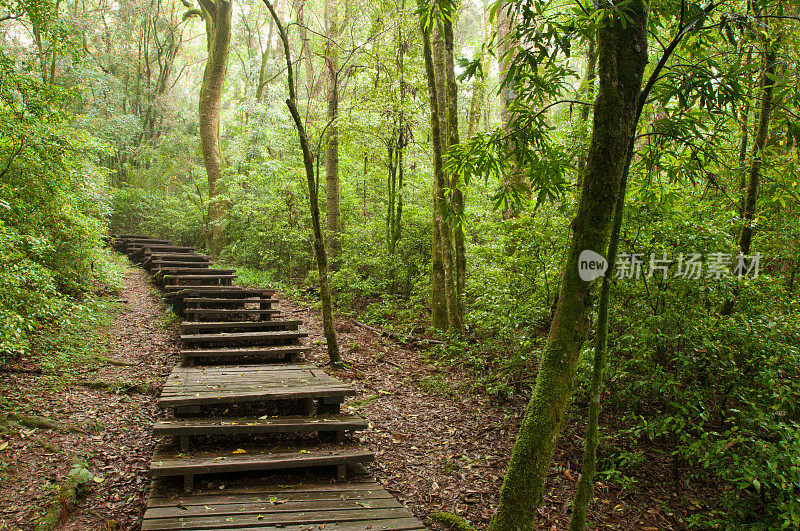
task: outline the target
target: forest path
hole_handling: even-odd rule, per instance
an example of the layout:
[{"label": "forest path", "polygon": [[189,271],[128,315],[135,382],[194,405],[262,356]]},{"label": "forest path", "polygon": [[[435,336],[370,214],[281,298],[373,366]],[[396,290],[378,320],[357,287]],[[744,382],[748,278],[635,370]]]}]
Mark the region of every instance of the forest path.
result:
[{"label": "forest path", "polygon": [[[501,402],[481,394],[455,392],[456,388],[465,381],[459,375],[442,373],[428,360],[426,351],[407,349],[394,340],[382,337],[356,325],[352,319],[335,319],[342,356],[350,368],[335,370],[326,365],[325,371],[357,388],[357,396],[343,403],[343,412],[359,414],[369,420],[369,428],[359,434],[360,440],[377,453],[373,469],[380,482],[394,495],[408,506],[418,518],[426,520],[433,511],[446,511],[461,515],[481,529],[486,526],[497,503],[500,486],[518,424],[517,412],[523,407],[523,401]],[[328,361],[320,313],[277,293],[278,307],[288,317],[303,320],[303,328],[310,334],[306,342],[313,349],[305,358],[322,366]]]},{"label": "forest path", "polygon": [[[364,329],[348,318],[335,319],[342,356],[350,368],[335,370],[328,365],[320,311],[276,293],[279,310],[289,318],[300,319],[309,335],[306,342],[313,349],[305,358],[321,366],[331,375],[356,387],[358,395],[344,402],[342,412],[360,414],[369,420],[369,428],[359,434],[360,441],[375,451],[374,473],[387,490],[409,507],[415,515],[436,529],[449,529],[441,524],[432,523],[428,516],[435,511],[448,511],[464,517],[478,529],[486,528],[498,504],[501,485],[528,397],[519,395],[507,401],[491,397],[482,392],[468,390],[469,378],[461,368],[440,370],[432,360],[436,353],[406,348],[397,342]],[[669,499],[670,494],[663,484],[651,486],[652,490],[627,495],[600,482],[595,489],[595,501],[591,504],[590,515],[596,529],[673,529],[682,527],[658,499]],[[549,490],[539,511],[538,528],[555,531],[569,528],[572,501],[582,452],[582,421],[571,420],[559,443],[548,481]]]},{"label": "forest path", "polygon": [[[119,306],[107,331],[108,357],[132,366],[120,366],[102,363],[96,367],[88,366],[77,371],[77,380],[99,380],[118,383],[120,390],[87,388],[67,379],[31,374],[2,374],[0,386],[12,411],[45,417],[76,427],[86,428],[87,433],[63,433],[51,430],[23,428],[13,435],[1,458],[4,465],[0,473],[0,530],[33,529],[37,519],[58,502],[57,486],[62,484],[75,461],[82,461],[99,480],[90,482],[88,495],[78,501],[74,509],[65,511],[58,530],[138,529],[144,509],[149,479],[147,472],[154,445],[152,426],[157,414],[156,391],[177,360],[177,331],[166,322],[166,306],[145,271],[131,266],[126,268],[122,289],[116,296]],[[146,393],[122,392],[124,384],[135,384],[151,391]]]}]

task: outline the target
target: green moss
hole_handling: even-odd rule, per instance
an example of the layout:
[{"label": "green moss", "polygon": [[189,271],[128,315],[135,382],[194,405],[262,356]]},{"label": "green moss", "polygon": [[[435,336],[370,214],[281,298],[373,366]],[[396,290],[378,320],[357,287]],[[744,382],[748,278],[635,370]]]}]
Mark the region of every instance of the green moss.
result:
[{"label": "green moss", "polygon": [[446,525],[456,531],[475,531],[475,528],[471,525],[462,517],[448,512],[437,511],[430,514],[430,518]]}]

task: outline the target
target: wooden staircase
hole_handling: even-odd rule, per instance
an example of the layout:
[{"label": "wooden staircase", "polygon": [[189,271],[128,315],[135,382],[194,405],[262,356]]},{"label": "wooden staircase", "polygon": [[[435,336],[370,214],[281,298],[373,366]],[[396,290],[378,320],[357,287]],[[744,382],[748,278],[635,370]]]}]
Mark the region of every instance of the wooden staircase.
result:
[{"label": "wooden staircase", "polygon": [[[344,398],[356,394],[352,387],[333,378],[314,365],[300,363],[301,356],[310,349],[299,342],[307,336],[298,320],[283,319],[274,307],[273,290],[233,286],[235,270],[214,268],[210,257],[196,253],[194,249],[139,235],[118,235],[110,239],[111,246],[149,270],[178,315],[189,319],[180,324],[182,365],[173,368],[156,403],[165,415],[154,424],[153,435],[161,439],[150,463],[150,476],[155,479],[141,529],[424,529],[423,524],[372,479],[347,477],[374,459],[374,453],[358,445],[348,434],[367,427],[365,419],[339,411]],[[195,491],[195,477],[225,477],[235,482],[255,475],[263,476],[258,484],[236,492]],[[270,478],[301,471],[316,478],[313,482],[303,481],[297,490],[281,491]],[[182,479],[184,494],[168,493],[166,479]]]}]

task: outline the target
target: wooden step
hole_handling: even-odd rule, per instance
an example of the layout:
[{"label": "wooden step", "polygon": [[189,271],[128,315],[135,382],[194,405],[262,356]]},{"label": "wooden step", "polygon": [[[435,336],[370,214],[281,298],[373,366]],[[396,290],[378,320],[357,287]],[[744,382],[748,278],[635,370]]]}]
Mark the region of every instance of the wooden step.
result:
[{"label": "wooden step", "polygon": [[[366,508],[370,509],[399,508],[403,507],[398,501],[392,498],[378,498],[369,503],[362,501],[360,507],[357,502],[348,499],[328,500],[298,500],[288,506],[283,505],[289,503],[285,492],[271,497],[277,500],[270,503],[270,497],[249,496],[241,498],[230,504],[222,504],[210,506],[208,504],[187,506],[180,508],[174,505],[150,510],[150,518],[205,517],[234,514],[243,516],[248,515],[285,514],[290,512],[323,511],[341,511],[350,508]],[[256,502],[254,498],[261,498]],[[279,499],[281,503],[276,503]]]},{"label": "wooden step", "polygon": [[197,251],[194,247],[184,246],[180,246],[172,244],[156,243],[149,242],[140,244],[140,247],[146,252],[157,252],[162,253],[166,252],[183,253],[196,253]]},{"label": "wooden step", "polygon": [[155,275],[162,278],[165,275],[191,275],[214,274],[232,275],[236,273],[236,269],[216,269],[192,267],[161,267]]},{"label": "wooden step", "polygon": [[164,284],[163,289],[169,292],[173,292],[190,289],[194,289],[217,288],[215,289],[230,287],[235,287],[235,286],[206,283],[206,284],[193,285],[185,284]]},{"label": "wooden step", "polygon": [[234,345],[239,344],[251,344],[255,343],[270,344],[303,338],[308,336],[307,332],[298,330],[292,330],[288,331],[273,331],[241,332],[221,334],[217,333],[205,334],[189,334],[181,335],[181,340],[184,345],[201,343]]},{"label": "wooden step", "polygon": [[231,286],[237,275],[231,274],[221,274],[207,273],[206,272],[195,274],[179,274],[181,275],[167,274],[156,278],[158,283],[164,286],[187,287],[191,287],[199,285],[224,286]]},{"label": "wooden step", "polygon": [[232,309],[228,308],[185,308],[184,313],[197,319],[205,316],[217,318],[223,318],[227,316],[239,316],[244,315],[251,316],[255,315],[264,316],[270,316],[280,314],[280,311],[276,309],[244,308],[236,308]]},{"label": "wooden step", "polygon": [[[346,397],[355,395],[355,388],[329,376],[316,366],[306,364],[300,365],[249,365],[194,367],[175,367],[166,380],[157,403],[160,407],[200,406],[209,404],[220,405],[239,403],[266,402],[277,400],[320,400],[320,405],[329,406],[323,413],[327,414],[338,413],[335,409]],[[302,414],[311,414],[313,404],[305,403]]]},{"label": "wooden step", "polygon": [[302,451],[276,449],[271,452],[263,449],[260,454],[253,450],[247,453],[237,453],[237,447],[225,448],[209,452],[198,451],[190,452],[181,452],[176,449],[162,445],[154,452],[149,471],[150,477],[184,476],[185,486],[190,489],[194,475],[205,474],[285,470],[324,466],[337,466],[337,477],[344,482],[346,478],[346,466],[371,462],[374,458],[373,452],[357,448],[352,449],[333,447],[328,450],[306,450]]},{"label": "wooden step", "polygon": [[217,273],[210,269],[200,273],[191,274],[187,273],[179,274],[165,274],[161,276],[165,281],[174,280],[202,280],[225,279],[229,279],[231,280],[236,278],[236,274],[224,273]]},{"label": "wooden step", "polygon": [[296,330],[303,322],[299,320],[274,320],[270,321],[230,321],[182,322],[180,326],[181,333],[188,333],[206,331],[205,333],[217,332],[218,333],[223,333],[235,330],[237,331],[280,330]]},{"label": "wooden step", "polygon": [[188,260],[184,259],[154,260],[148,257],[141,264],[144,268],[151,272],[156,272],[160,268],[162,264],[170,265],[174,265],[176,264],[188,267],[203,267],[207,268],[212,265],[212,261],[208,259],[198,259],[196,260],[192,259]]},{"label": "wooden step", "polygon": [[[174,307],[176,313],[182,314],[184,306],[183,299],[212,298],[245,299],[250,299],[257,296],[263,300],[269,300],[276,291],[272,289],[260,288],[244,288],[236,286],[180,286],[179,289],[165,292],[165,297]],[[257,302],[255,299],[247,302]]]},{"label": "wooden step", "polygon": [[300,484],[278,486],[273,483],[257,487],[239,488],[228,486],[223,490],[212,490],[175,496],[167,494],[162,481],[156,481],[147,502],[147,507],[142,524],[142,531],[158,530],[267,529],[286,531],[341,531],[424,530],[425,526],[406,508],[400,504],[376,481],[355,478],[345,483],[304,482]]},{"label": "wooden step", "polygon": [[353,478],[346,483],[339,483],[328,481],[312,481],[292,482],[289,486],[284,478],[274,482],[266,479],[255,485],[250,484],[240,485],[229,483],[224,490],[199,491],[191,494],[176,493],[166,482],[159,480],[154,481],[146,505],[147,509],[162,507],[175,507],[178,499],[184,507],[220,504],[235,504],[243,501],[241,497],[247,497],[247,501],[263,502],[273,496],[282,497],[288,502],[320,500],[366,499],[393,498],[373,477],[359,476]]},{"label": "wooden step", "polygon": [[136,244],[138,248],[138,252],[140,256],[144,255],[145,257],[154,253],[163,253],[167,252],[176,253],[197,253],[196,248],[184,246],[179,246],[171,244],[149,243],[143,243],[141,244]]},{"label": "wooden step", "polygon": [[277,302],[273,299],[269,298],[233,298],[211,297],[207,298],[199,297],[187,297],[182,300],[187,307],[199,309],[202,308],[233,309],[237,309],[245,304],[257,304],[260,308],[268,307]]},{"label": "wooden step", "polygon": [[210,261],[196,261],[192,262],[164,260],[155,260],[151,261],[145,261],[143,266],[155,275],[162,269],[173,267],[189,268],[197,270],[208,270],[212,264]]},{"label": "wooden step", "polygon": [[207,262],[211,261],[211,257],[192,252],[188,253],[160,253],[156,252],[150,254],[144,262],[145,265],[155,260],[190,262]]},{"label": "wooden step", "polygon": [[268,298],[275,293],[275,290],[270,288],[245,288],[237,286],[187,286],[182,292],[171,295],[186,298],[244,298],[260,296],[264,298]]},{"label": "wooden step", "polygon": [[142,237],[132,237],[130,238],[121,238],[115,241],[114,246],[118,249],[124,251],[128,246],[138,244],[159,244],[157,243],[166,244],[172,244],[172,242],[168,240],[162,240],[150,238]]},{"label": "wooden step", "polygon": [[180,351],[181,356],[187,360],[200,360],[212,358],[216,358],[228,360],[237,360],[240,358],[246,358],[273,359],[281,357],[285,359],[294,361],[302,354],[310,352],[310,347],[298,345],[245,348],[211,349],[185,349]]},{"label": "wooden step", "polygon": [[223,435],[313,432],[340,431],[349,431],[366,429],[368,423],[362,418],[355,415],[336,415],[306,416],[294,415],[263,418],[186,418],[170,420],[160,420],[155,423],[153,434],[157,436]]}]

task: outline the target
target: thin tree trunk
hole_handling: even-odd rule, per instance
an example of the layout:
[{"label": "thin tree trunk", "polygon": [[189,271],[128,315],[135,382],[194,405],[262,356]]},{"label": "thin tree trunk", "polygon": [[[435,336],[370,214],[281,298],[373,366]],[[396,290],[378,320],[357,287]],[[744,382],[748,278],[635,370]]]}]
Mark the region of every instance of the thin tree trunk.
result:
[{"label": "thin tree trunk", "polygon": [[337,0],[326,0],[325,12],[327,39],[325,57],[327,72],[327,116],[329,123],[327,134],[326,163],[326,226],[328,233],[328,248],[331,259],[331,267],[334,271],[338,269],[338,258],[341,252],[340,237],[340,193],[339,170],[339,141],[338,118],[339,93],[338,86],[338,23]]},{"label": "thin tree trunk", "polygon": [[[426,21],[420,13],[420,28],[423,41],[423,56],[429,95],[431,131],[431,137],[434,159],[433,208],[432,261],[431,279],[432,283],[431,299],[432,311],[432,327],[440,329],[446,329],[448,325],[448,316],[447,299],[445,291],[446,284],[443,242],[445,238],[444,233],[443,213],[444,191],[445,186],[442,163],[442,141],[441,122],[439,114],[439,90],[436,80],[430,26],[434,21]],[[422,9],[421,1],[417,0],[418,7]]]},{"label": "thin tree trunk", "polygon": [[[582,85],[584,96],[587,101],[591,101],[594,97],[594,89],[596,73],[596,67],[597,55],[595,49],[595,39],[593,35],[589,40],[586,56],[587,62],[585,79]],[[585,157],[580,157],[578,161],[578,172],[576,180],[576,189],[582,187],[582,177],[586,162]],[[586,124],[588,120],[590,111],[592,107],[591,105],[582,105],[579,112],[580,119],[582,124]]]},{"label": "thin tree trunk", "polygon": [[296,95],[294,87],[294,78],[288,39],[284,28],[280,21],[274,8],[268,0],[263,0],[275,21],[283,46],[284,54],[287,65],[287,81],[289,92],[289,97],[286,102],[296,127],[302,151],[308,189],[314,239],[313,245],[318,268],[323,318],[323,333],[326,339],[330,363],[336,366],[342,365],[342,361],[332,314],[332,307],[328,277],[328,267],[324,236],[321,225],[314,164],[306,131],[296,105]]},{"label": "thin tree trunk", "polygon": [[[739,192],[742,196],[740,209],[740,214],[743,214],[745,199],[744,193],[747,185],[748,170],[746,165],[747,159],[747,148],[749,140],[749,120],[751,109],[751,104],[750,100],[752,89],[752,80],[748,75],[747,82],[747,91],[744,103],[741,111],[742,121],[741,132],[742,136],[739,149],[739,167],[740,171]],[[752,60],[752,46],[749,46],[747,56],[748,65]]]},{"label": "thin tree trunk", "polygon": [[[261,102],[263,98],[263,91],[265,83],[266,67],[269,60],[272,48],[272,43],[274,36],[274,29],[275,27],[274,20],[270,17],[269,27],[267,40],[265,48],[262,53],[261,62],[259,73],[258,83],[256,91],[256,101]],[[278,0],[275,0],[275,8],[278,9]]]},{"label": "thin tree trunk", "polygon": [[[509,0],[503,0],[497,11],[497,20],[498,58],[500,74],[500,82],[503,89],[500,105],[500,117],[502,126],[506,134],[510,134],[512,117],[510,109],[516,97],[516,80],[507,80],[507,74],[513,58],[515,45],[515,28],[517,23],[514,17],[514,3]],[[512,154],[513,160],[511,174],[502,176],[501,183],[504,188],[509,188],[518,193],[528,192],[530,188],[525,178],[516,157]],[[516,202],[510,202],[503,213],[505,219],[513,218],[518,215]]]},{"label": "thin tree trunk", "polygon": [[205,68],[199,101],[199,123],[201,147],[207,174],[209,195],[209,233],[207,237],[207,245],[211,253],[217,254],[221,249],[221,230],[220,223],[223,213],[217,198],[220,192],[218,184],[222,170],[222,160],[220,142],[220,104],[223,86],[226,75],[230,47],[232,12],[232,2],[228,0],[203,0],[201,4],[211,22],[210,26],[211,32],[207,34],[208,40],[208,57]]},{"label": "thin tree trunk", "polygon": [[[464,199],[463,192],[459,187],[457,176],[453,175],[449,180],[450,196],[450,203],[453,222],[449,223],[452,232],[453,246],[452,272],[453,280],[452,300],[448,302],[450,331],[459,333],[463,331],[464,304],[463,297],[465,284],[466,266],[465,245],[461,223],[464,211]],[[446,91],[447,127],[447,148],[459,144],[458,115],[458,97],[454,65],[454,44],[453,25],[457,12],[458,4],[443,3],[450,11],[443,14],[443,26],[445,69],[444,75]]]},{"label": "thin tree trunk", "polygon": [[[610,288],[617,256],[624,209],[627,184],[635,143],[635,135],[631,135],[622,178],[614,211],[614,217],[606,259],[609,266],[603,277],[598,307],[597,325],[595,341],[592,378],[590,386],[590,398],[586,437],[580,477],[573,504],[573,514],[570,527],[571,531],[585,531],[589,500],[592,494],[593,483],[596,472],[596,455],[598,444],[600,404],[603,388],[604,371],[606,363],[610,294]],[[634,132],[641,111],[638,111],[634,125]],[[642,100],[641,94],[637,101],[640,109]]]},{"label": "thin tree trunk", "polygon": [[603,254],[608,244],[614,210],[621,187],[631,139],[635,131],[638,101],[644,69],[647,62],[647,3],[642,0],[633,0],[626,9],[628,19],[624,25],[617,19],[612,19],[598,31],[598,64],[599,84],[597,100],[594,109],[594,127],[577,214],[571,225],[573,231],[563,275],[559,301],[542,356],[533,394],[527,406],[503,484],[498,510],[490,525],[491,531],[529,530],[534,528],[537,508],[541,502],[546,478],[572,393],[578,358],[588,331],[590,314],[593,304],[593,283],[579,278],[578,263],[581,252],[588,250]]},{"label": "thin tree trunk", "polygon": [[304,11],[306,0],[295,0],[295,8],[299,33],[302,45],[301,52],[301,58],[305,64],[307,96],[310,101],[315,94],[314,78],[312,56],[310,46],[310,39],[308,35],[308,31],[304,19]]},{"label": "thin tree trunk", "polygon": [[759,116],[753,144],[751,165],[748,174],[748,182],[743,209],[744,225],[740,236],[739,245],[742,255],[749,255],[754,230],[753,223],[755,216],[761,169],[763,163],[764,151],[769,131],[771,113],[773,106],[773,99],[774,79],[776,68],[776,45],[770,45],[765,56],[765,67],[761,80],[761,91]]},{"label": "thin tree trunk", "polygon": [[[470,103],[468,119],[468,128],[467,137],[470,138],[477,132],[481,125],[482,106],[485,101],[487,68],[486,67],[486,54],[482,48],[480,61],[483,77],[474,81]],[[481,6],[480,20],[482,29],[482,46],[487,42],[487,37],[486,4],[482,1]]]}]

